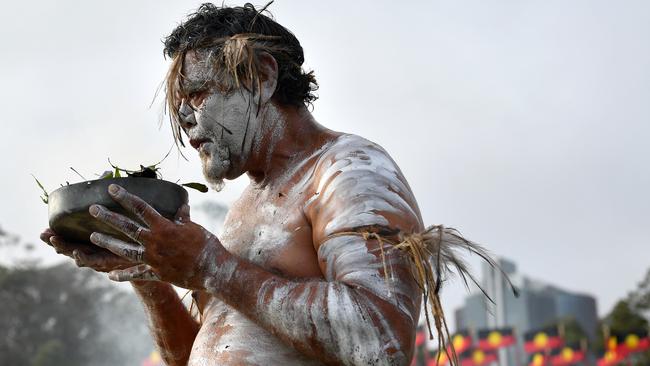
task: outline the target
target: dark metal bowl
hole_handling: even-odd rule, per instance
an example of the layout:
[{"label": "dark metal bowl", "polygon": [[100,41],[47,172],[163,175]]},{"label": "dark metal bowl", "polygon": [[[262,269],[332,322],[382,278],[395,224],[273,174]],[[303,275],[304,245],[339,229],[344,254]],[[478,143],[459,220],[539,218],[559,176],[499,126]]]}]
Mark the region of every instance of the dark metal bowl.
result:
[{"label": "dark metal bowl", "polygon": [[89,237],[92,232],[103,232],[120,238],[124,240],[131,240],[119,232],[90,216],[88,209],[93,204],[100,204],[115,212],[122,214],[138,221],[132,214],[128,213],[116,202],[112,199],[107,190],[110,184],[118,184],[129,192],[140,197],[165,217],[173,219],[177,211],[183,204],[188,202],[188,192],[182,187],[174,183],[158,179],[135,177],[126,177],[124,178],[100,179],[64,186],[50,193],[48,202],[49,220],[49,227],[59,235],[72,242],[89,242]]}]

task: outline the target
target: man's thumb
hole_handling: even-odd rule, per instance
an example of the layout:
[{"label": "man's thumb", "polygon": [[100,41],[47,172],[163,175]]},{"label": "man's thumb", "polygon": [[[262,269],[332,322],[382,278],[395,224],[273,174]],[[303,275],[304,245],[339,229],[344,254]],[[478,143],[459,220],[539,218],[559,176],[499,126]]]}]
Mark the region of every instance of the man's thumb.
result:
[{"label": "man's thumb", "polygon": [[187,204],[183,204],[178,210],[175,216],[175,221],[184,222],[189,222],[190,220],[190,206]]}]

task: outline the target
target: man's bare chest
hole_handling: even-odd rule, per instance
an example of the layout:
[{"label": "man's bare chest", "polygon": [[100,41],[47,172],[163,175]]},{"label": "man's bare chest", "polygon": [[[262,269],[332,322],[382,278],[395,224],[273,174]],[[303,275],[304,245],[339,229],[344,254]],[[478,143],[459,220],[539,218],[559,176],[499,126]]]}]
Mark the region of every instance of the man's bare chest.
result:
[{"label": "man's bare chest", "polygon": [[309,193],[295,188],[287,189],[247,190],[237,203],[233,205],[224,225],[224,230],[220,239],[225,248],[235,255],[248,260],[272,272],[288,277],[307,277],[322,276],[318,265],[316,253],[314,247],[311,227],[302,209]]}]

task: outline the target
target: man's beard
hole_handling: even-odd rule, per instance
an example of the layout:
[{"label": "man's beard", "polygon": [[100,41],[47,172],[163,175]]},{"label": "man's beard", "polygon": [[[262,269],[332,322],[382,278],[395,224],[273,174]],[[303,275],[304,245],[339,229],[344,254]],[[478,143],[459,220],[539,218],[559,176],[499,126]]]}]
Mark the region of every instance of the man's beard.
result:
[{"label": "man's beard", "polygon": [[218,192],[222,190],[225,184],[224,179],[231,166],[230,156],[228,148],[219,146],[216,144],[210,144],[210,146],[206,146],[206,151],[200,153],[203,174],[210,188]]}]

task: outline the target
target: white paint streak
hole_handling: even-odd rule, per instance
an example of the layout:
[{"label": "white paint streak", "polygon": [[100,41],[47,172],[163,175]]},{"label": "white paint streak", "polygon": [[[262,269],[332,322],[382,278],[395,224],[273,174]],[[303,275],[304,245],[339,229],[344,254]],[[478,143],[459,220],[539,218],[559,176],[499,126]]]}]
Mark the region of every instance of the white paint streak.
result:
[{"label": "white paint streak", "polygon": [[[230,353],[245,356],[239,362],[249,365],[283,365],[314,366],[322,364],[314,360],[309,359],[292,348],[283,343],[276,337],[229,306],[216,299],[209,304],[209,314],[204,321],[204,325],[197,336],[196,340],[202,340],[198,343],[195,343],[188,366],[215,366],[224,364],[224,359]],[[222,323],[227,328],[217,340],[212,333],[217,323]]]},{"label": "white paint streak", "polygon": [[[390,217],[408,217],[419,221],[419,213],[417,207],[413,207],[408,200],[415,202],[406,181],[394,162],[381,147],[360,137],[352,135],[342,135],[324,152],[320,168],[323,172],[319,179],[317,186],[318,195],[314,195],[306,204],[306,208],[312,205],[320,205],[322,211],[329,219],[325,228],[325,237],[340,231],[348,231],[354,228],[373,225],[380,226],[390,226]],[[333,209],[337,212],[328,215]]]},{"label": "white paint streak", "polygon": [[394,304],[405,314],[413,319],[408,308],[395,297],[408,296],[409,290],[408,286],[393,282],[389,285],[379,271],[383,266],[377,262],[377,257],[366,248],[365,241],[359,236],[334,238],[321,246],[319,257],[327,261],[326,278],[328,282],[291,282],[283,284],[273,279],[265,281],[261,287],[258,295],[257,310],[263,323],[280,332],[297,342],[314,338],[323,346],[328,353],[334,355],[346,365],[389,365],[406,363],[405,353],[400,350],[400,344],[392,330],[391,326],[378,307],[369,299],[352,288],[358,285]]},{"label": "white paint streak", "polygon": [[[408,306],[410,295],[414,291],[408,284],[401,281],[396,281],[394,277],[386,279],[382,272],[383,268],[381,261],[379,247],[369,252],[365,240],[358,236],[343,236],[333,238],[322,244],[319,249],[318,257],[326,260],[326,280],[331,281],[338,281],[355,286],[363,287],[382,299],[394,305],[413,322],[412,307]],[[393,255],[388,255],[392,249],[389,245],[385,245],[384,249],[387,268],[395,270],[399,267],[403,267],[406,263]]]},{"label": "white paint streak", "polygon": [[284,210],[279,210],[277,206],[270,202],[266,202],[258,209],[261,213],[265,217],[264,221],[270,221],[265,218],[277,216],[273,219],[274,224],[260,224],[256,226],[256,232],[252,242],[249,247],[248,252],[248,258],[255,263],[262,264],[267,262],[269,258],[275,256],[279,250],[285,247],[292,237],[292,233],[282,223],[286,218],[286,214],[281,216],[276,215],[278,211],[283,212],[287,212]]}]

